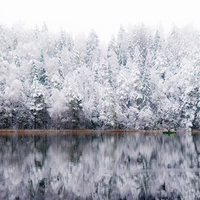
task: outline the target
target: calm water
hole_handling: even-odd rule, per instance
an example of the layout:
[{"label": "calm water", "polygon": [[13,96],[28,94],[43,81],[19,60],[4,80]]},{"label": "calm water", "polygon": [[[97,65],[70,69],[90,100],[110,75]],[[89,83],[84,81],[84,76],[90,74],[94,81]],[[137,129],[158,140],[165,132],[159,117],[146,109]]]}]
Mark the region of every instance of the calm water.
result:
[{"label": "calm water", "polygon": [[128,200],[135,199],[196,199],[200,198],[200,183],[199,172],[200,150],[200,133],[193,134],[184,132],[169,136],[156,133],[147,134],[141,133],[107,134],[92,134],[70,135],[58,134],[38,136],[31,135],[27,136],[21,136],[14,134],[11,136],[0,136],[0,199],[124,199]]}]

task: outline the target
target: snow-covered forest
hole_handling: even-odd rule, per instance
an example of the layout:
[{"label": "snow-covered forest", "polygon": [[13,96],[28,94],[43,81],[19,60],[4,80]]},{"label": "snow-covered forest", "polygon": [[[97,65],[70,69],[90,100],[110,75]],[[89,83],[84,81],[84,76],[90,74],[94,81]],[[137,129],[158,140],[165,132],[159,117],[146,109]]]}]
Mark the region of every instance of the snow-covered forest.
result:
[{"label": "snow-covered forest", "polygon": [[126,30],[121,26],[117,35],[112,37],[109,43],[104,46],[94,29],[87,35],[80,34],[73,37],[65,31],[54,33],[48,31],[48,27],[44,24],[41,28],[27,29],[16,25],[11,28],[1,25],[0,30],[0,128],[52,128],[56,129],[75,128],[96,128],[151,129],[167,128],[182,129],[200,129],[200,103],[199,99],[200,59],[200,32],[190,26],[179,28],[175,26],[167,34],[161,29],[149,28],[144,25],[132,26]]}]

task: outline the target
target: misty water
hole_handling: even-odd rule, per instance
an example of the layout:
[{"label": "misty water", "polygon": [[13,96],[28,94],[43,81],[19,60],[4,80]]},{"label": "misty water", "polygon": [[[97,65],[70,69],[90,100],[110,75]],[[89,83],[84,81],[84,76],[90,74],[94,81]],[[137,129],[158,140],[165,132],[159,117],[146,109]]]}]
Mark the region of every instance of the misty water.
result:
[{"label": "misty water", "polygon": [[72,134],[56,133],[47,135],[18,135],[16,132],[11,135],[0,135],[0,199],[125,199],[129,200],[134,199],[194,199],[200,197],[200,180],[199,175],[200,145],[200,133],[180,132],[175,135],[164,135],[160,132],[144,133],[105,133]]}]

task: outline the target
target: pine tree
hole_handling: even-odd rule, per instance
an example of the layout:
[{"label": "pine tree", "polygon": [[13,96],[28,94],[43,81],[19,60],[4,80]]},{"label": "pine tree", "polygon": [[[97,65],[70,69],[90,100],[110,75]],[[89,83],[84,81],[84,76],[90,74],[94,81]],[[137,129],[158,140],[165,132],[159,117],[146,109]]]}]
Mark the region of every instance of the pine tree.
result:
[{"label": "pine tree", "polygon": [[31,92],[30,101],[29,105],[32,116],[33,123],[33,127],[34,129],[41,128],[46,128],[49,116],[47,110],[47,106],[45,102],[45,97],[41,87],[38,80],[37,76],[35,76],[31,87]]},{"label": "pine tree", "polygon": [[118,35],[117,42],[117,51],[116,49],[119,65],[122,66],[126,66],[127,60],[127,54],[128,42],[125,31],[121,25]]},{"label": "pine tree", "polygon": [[66,33],[63,31],[61,31],[59,40],[58,44],[58,48],[60,52],[61,51],[66,47]]},{"label": "pine tree", "polygon": [[85,59],[86,65],[92,69],[93,70],[95,64],[99,63],[100,61],[100,56],[99,41],[98,37],[94,30],[92,30],[89,35],[87,39],[86,46],[86,55]]},{"label": "pine tree", "polygon": [[33,83],[34,78],[37,77],[38,79],[38,70],[36,66],[35,60],[32,60],[29,62],[30,66],[30,83]]},{"label": "pine tree", "polygon": [[[39,70],[38,76],[39,80],[42,85],[48,85],[48,78],[46,70],[44,56],[43,51],[41,51],[40,62],[41,66]],[[37,71],[36,72],[37,74]]]},{"label": "pine tree", "polygon": [[[136,41],[136,46],[139,52],[139,65],[142,71],[146,63],[147,49],[147,30],[144,25],[140,25],[142,26],[138,28],[136,38],[134,39],[136,39],[135,43]],[[136,57],[137,59],[137,56]]]},{"label": "pine tree", "polygon": [[118,50],[117,43],[114,36],[112,35],[111,39],[108,45],[107,57],[108,59],[111,55],[112,53],[113,55],[113,51],[116,55],[117,53],[117,48]]},{"label": "pine tree", "polygon": [[101,89],[100,97],[101,97],[99,101],[98,110],[99,114],[98,119],[100,120],[101,126],[105,126],[109,127],[116,128],[118,127],[117,118],[118,118],[116,110],[118,106],[117,103],[115,89],[113,85],[113,80],[111,68],[111,65],[108,64],[106,60],[105,59],[103,63],[101,66],[98,71],[98,82],[99,86]]}]

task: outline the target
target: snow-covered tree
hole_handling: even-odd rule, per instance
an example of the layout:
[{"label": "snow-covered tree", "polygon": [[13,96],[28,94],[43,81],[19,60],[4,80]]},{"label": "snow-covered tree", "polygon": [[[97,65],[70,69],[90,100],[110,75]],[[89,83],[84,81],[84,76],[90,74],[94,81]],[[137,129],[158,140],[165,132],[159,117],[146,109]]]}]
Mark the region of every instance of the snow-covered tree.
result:
[{"label": "snow-covered tree", "polygon": [[33,80],[33,82],[31,88],[31,94],[29,102],[29,108],[31,112],[32,116],[33,124],[33,128],[46,128],[49,116],[47,110],[47,106],[45,102],[45,98],[44,94],[42,90],[42,87],[39,82],[37,77],[35,76]]},{"label": "snow-covered tree", "polygon": [[87,66],[91,68],[92,70],[96,70],[94,69],[98,66],[96,66],[100,61],[100,55],[99,40],[98,35],[94,32],[96,31],[92,30],[89,35],[87,39],[86,46],[86,55],[85,59]]},{"label": "snow-covered tree", "polygon": [[118,59],[119,65],[125,66],[127,62],[127,51],[128,43],[125,31],[121,25],[118,35],[117,42],[117,46],[116,51]]}]

